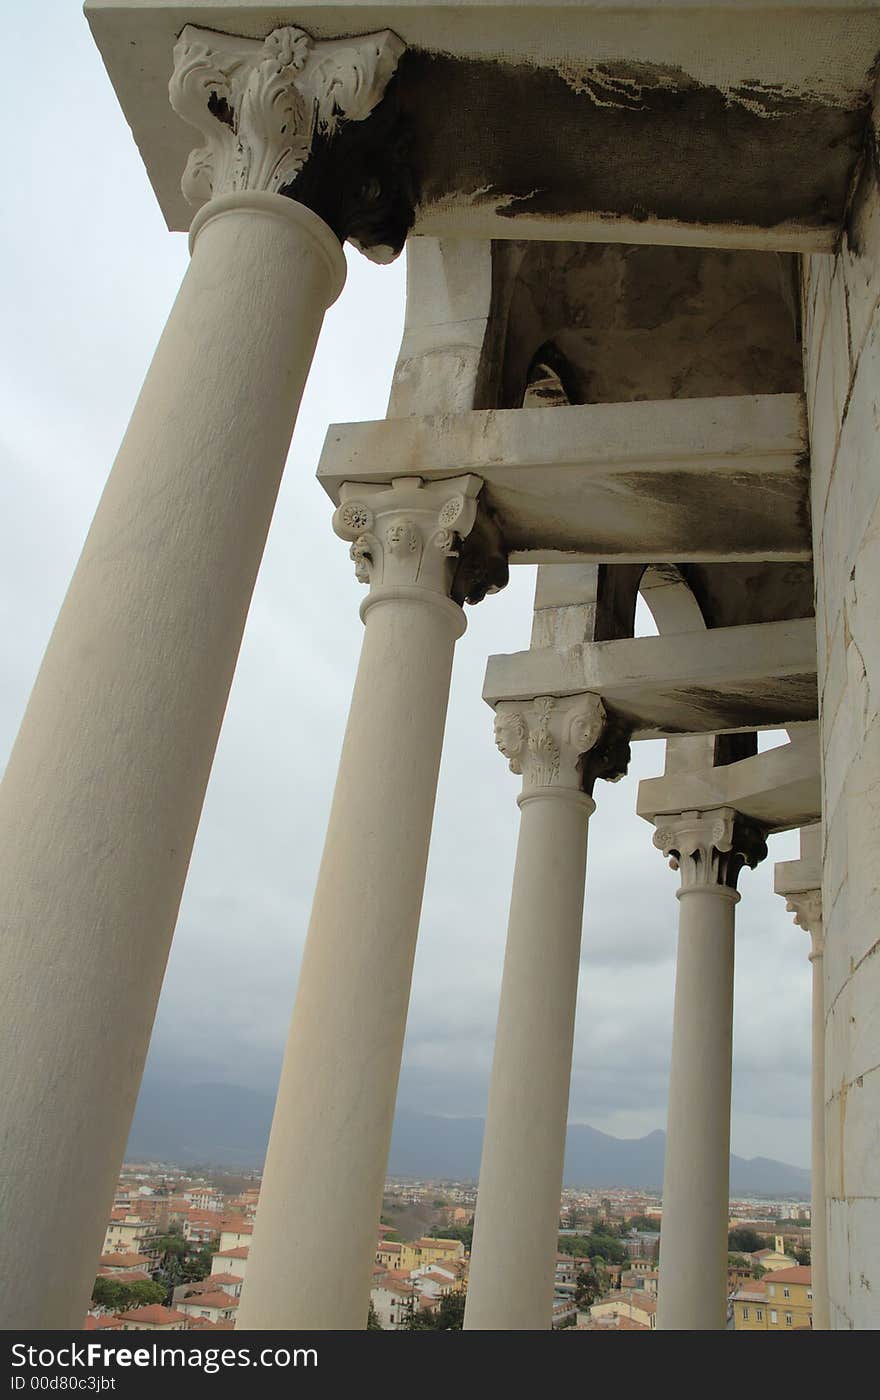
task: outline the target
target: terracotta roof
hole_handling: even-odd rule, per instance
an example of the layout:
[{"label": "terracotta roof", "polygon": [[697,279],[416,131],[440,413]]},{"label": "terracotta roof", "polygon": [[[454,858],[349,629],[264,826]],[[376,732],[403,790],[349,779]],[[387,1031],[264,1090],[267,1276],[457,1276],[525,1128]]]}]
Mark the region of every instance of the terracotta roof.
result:
[{"label": "terracotta roof", "polygon": [[249,1246],[240,1246],[235,1248],[223,1251],[219,1251],[213,1255],[214,1258],[235,1259],[247,1259],[249,1255]]},{"label": "terracotta roof", "polygon": [[230,1273],[217,1273],[209,1276],[205,1283],[209,1282],[215,1284],[238,1284],[243,1282],[243,1277]]},{"label": "terracotta roof", "polygon": [[100,1256],[100,1266],[108,1268],[120,1268],[133,1269],[149,1264],[149,1258],[136,1253],[111,1253]]},{"label": "terracotta roof", "polygon": [[402,1249],[401,1244],[394,1242],[389,1242],[379,1241],[377,1245],[377,1252],[395,1252],[400,1253]]},{"label": "terracotta roof", "polygon": [[90,1314],[85,1317],[84,1330],[89,1331],[96,1330],[121,1329],[122,1325],[121,1321],[116,1317],[106,1316],[96,1317]]},{"label": "terracotta roof", "polygon": [[175,1309],[156,1304],[139,1307],[116,1314],[120,1321],[129,1322],[139,1322],[152,1325],[168,1325],[173,1323],[186,1321],[186,1315]]},{"label": "terracotta roof", "polygon": [[181,1308],[189,1306],[214,1308],[224,1310],[238,1307],[238,1300],[220,1289],[215,1292],[202,1292],[187,1297],[178,1304]]},{"label": "terracotta roof", "polygon": [[796,1266],[791,1268],[776,1270],[767,1276],[765,1281],[773,1284],[782,1283],[792,1283],[805,1285],[809,1287],[811,1283],[811,1266]]}]

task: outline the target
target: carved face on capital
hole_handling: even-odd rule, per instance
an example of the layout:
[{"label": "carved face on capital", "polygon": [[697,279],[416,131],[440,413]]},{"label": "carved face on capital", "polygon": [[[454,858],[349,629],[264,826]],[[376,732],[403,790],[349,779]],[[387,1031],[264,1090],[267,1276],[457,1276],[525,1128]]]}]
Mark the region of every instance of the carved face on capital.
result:
[{"label": "carved face on capital", "polygon": [[566,738],[575,752],[581,754],[589,752],[596,744],[602,733],[605,721],[604,707],[598,696],[589,696],[583,704],[578,706],[569,718]]},{"label": "carved face on capital", "polygon": [[388,552],[393,556],[403,556],[414,553],[418,550],[419,538],[415,526],[408,519],[392,523],[388,526],[385,533],[385,545]]},{"label": "carved face on capital", "polygon": [[350,547],[349,555],[355,566],[355,575],[359,582],[369,584],[371,580],[370,569],[372,558],[369,539],[365,536],[360,536]]},{"label": "carved face on capital", "polygon": [[525,723],[521,714],[514,711],[499,711],[495,713],[494,726],[495,741],[499,750],[508,760],[511,771],[518,773],[522,771],[519,758],[525,746],[527,736]]}]

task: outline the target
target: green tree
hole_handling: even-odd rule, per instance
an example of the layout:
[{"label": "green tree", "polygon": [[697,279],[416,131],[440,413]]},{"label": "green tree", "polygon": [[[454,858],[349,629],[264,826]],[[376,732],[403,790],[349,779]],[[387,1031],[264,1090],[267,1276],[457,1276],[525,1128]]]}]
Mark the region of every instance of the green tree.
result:
[{"label": "green tree", "polygon": [[134,1307],[163,1302],[166,1295],[165,1287],[161,1284],[149,1280],[137,1281],[121,1281],[110,1275],[101,1275],[96,1278],[91,1299],[94,1304],[115,1312],[127,1310]]},{"label": "green tree", "polygon": [[575,1303],[580,1310],[584,1310],[592,1305],[601,1295],[600,1283],[596,1273],[591,1269],[578,1271],[575,1282]]},{"label": "green tree", "polygon": [[634,1229],[641,1231],[655,1232],[659,1226],[656,1218],[649,1217],[643,1214],[638,1214],[628,1218],[624,1225],[627,1231]]},{"label": "green tree", "polygon": [[367,1330],[384,1330],[380,1322],[372,1301],[370,1301],[368,1309]]},{"label": "green tree", "polygon": [[598,1230],[593,1230],[589,1235],[560,1236],[558,1243],[559,1251],[577,1258],[599,1259],[606,1263],[618,1264],[622,1265],[628,1258],[626,1250],[619,1238]]},{"label": "green tree", "polygon": [[811,1266],[811,1253],[809,1249],[805,1248],[800,1248],[795,1250],[795,1257],[797,1264],[805,1266]]},{"label": "green tree", "polygon": [[462,1330],[466,1298],[464,1292],[452,1292],[445,1296],[433,1313],[420,1311],[414,1306],[406,1324],[405,1330]]},{"label": "green tree", "polygon": [[767,1240],[759,1235],[750,1227],[737,1227],[729,1232],[728,1239],[728,1249],[751,1254],[767,1247]]}]

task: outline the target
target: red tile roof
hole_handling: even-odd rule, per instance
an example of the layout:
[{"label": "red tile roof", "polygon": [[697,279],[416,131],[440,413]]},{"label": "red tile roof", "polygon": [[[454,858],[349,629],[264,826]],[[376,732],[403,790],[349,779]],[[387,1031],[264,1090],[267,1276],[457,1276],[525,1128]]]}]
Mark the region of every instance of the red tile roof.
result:
[{"label": "red tile roof", "polygon": [[186,1315],[175,1309],[156,1304],[139,1307],[116,1314],[120,1321],[129,1322],[139,1322],[151,1325],[168,1325],[186,1320]]},{"label": "red tile roof", "polygon": [[218,1289],[214,1292],[202,1292],[187,1297],[178,1304],[182,1308],[189,1306],[198,1307],[205,1307],[223,1310],[238,1307],[238,1300],[232,1296]]},{"label": "red tile roof", "polygon": [[772,1271],[766,1275],[763,1282],[772,1284],[781,1283],[785,1284],[792,1283],[811,1286],[811,1266],[796,1266],[791,1268]]}]

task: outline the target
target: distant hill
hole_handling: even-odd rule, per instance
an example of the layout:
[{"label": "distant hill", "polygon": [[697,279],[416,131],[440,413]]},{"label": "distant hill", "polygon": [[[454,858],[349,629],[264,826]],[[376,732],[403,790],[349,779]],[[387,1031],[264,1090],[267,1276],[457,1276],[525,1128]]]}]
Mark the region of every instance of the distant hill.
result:
[{"label": "distant hill", "polygon": [[[235,1086],[214,1084],[186,1085],[147,1078],[141,1090],[127,1151],[128,1158],[144,1157],[186,1164],[206,1164],[239,1168],[263,1164],[274,1103],[270,1095]],[[436,1117],[399,1109],[396,1115],[388,1170],[391,1175],[440,1179],[477,1180],[484,1124],[482,1119]],[[616,1186],[659,1188],[662,1184],[665,1134],[659,1130],[637,1139],[618,1139],[584,1124],[569,1124],[564,1177],[567,1185],[589,1187]],[[809,1196],[810,1176],[806,1170],[766,1158],[745,1159],[731,1155],[731,1193],[740,1195]]]}]

